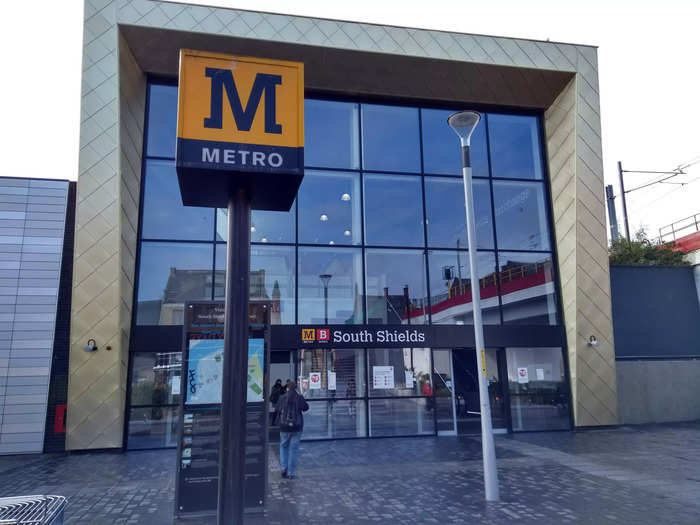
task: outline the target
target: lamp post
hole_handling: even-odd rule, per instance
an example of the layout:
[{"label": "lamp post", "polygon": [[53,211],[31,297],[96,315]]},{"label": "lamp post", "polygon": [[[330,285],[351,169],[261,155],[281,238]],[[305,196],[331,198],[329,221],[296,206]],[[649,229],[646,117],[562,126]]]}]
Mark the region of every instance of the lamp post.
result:
[{"label": "lamp post", "polygon": [[328,325],[328,290],[329,282],[332,276],[331,274],[320,274],[319,277],[323,283],[324,289],[324,323]]},{"label": "lamp post", "polygon": [[500,501],[498,478],[488,392],[488,379],[486,375],[485,350],[484,342],[476,248],[476,237],[472,179],[472,171],[470,161],[470,138],[481,117],[479,113],[471,111],[460,111],[448,117],[448,123],[453,130],[460,138],[462,154],[462,168],[466,210],[467,238],[472,298],[477,364],[481,371],[478,375],[480,406],[485,493],[485,500],[490,501]]}]

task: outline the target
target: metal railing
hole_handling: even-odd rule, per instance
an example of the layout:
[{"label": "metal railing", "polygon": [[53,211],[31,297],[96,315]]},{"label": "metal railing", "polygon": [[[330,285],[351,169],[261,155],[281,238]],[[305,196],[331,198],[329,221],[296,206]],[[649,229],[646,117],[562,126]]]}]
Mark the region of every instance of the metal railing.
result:
[{"label": "metal railing", "polygon": [[52,495],[31,495],[15,497],[0,498],[0,525],[62,525],[64,512],[66,501],[65,497]]},{"label": "metal railing", "polygon": [[700,213],[698,213],[675,222],[669,225],[659,228],[659,238],[662,243],[664,242],[675,241],[677,238],[682,237],[694,232],[700,231]]}]

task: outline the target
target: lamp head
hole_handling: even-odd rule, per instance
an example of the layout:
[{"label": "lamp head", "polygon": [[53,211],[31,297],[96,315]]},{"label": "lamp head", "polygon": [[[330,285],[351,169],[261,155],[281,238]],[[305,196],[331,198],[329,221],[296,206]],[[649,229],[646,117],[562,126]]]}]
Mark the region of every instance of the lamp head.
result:
[{"label": "lamp head", "polygon": [[450,126],[460,138],[464,144],[468,144],[471,136],[474,130],[478,124],[481,118],[480,113],[473,111],[461,111],[451,115],[448,119],[448,123]]}]

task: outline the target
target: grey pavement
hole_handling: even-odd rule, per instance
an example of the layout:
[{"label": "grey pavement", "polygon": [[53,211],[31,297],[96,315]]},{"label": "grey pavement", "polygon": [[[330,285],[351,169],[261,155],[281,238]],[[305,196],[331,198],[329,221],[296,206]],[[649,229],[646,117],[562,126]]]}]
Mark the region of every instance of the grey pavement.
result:
[{"label": "grey pavement", "polygon": [[[497,436],[496,443],[502,502],[484,503],[480,443],[477,437],[425,437],[302,443],[297,480],[282,480],[275,447],[271,447],[267,513],[263,516],[247,516],[245,524],[418,523],[645,523],[700,524],[700,422],[659,425],[627,426],[604,429]],[[172,524],[175,453],[171,450],[120,453],[106,452],[0,457],[0,496],[44,493],[68,496],[65,524]],[[210,523],[214,521],[201,519],[177,523]]]}]

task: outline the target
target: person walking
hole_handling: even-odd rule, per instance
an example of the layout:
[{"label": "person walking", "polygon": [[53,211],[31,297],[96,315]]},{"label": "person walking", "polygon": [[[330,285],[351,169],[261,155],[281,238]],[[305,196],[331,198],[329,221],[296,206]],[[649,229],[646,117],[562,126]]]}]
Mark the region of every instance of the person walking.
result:
[{"label": "person walking", "polygon": [[296,390],[296,383],[290,380],[287,385],[288,391],[280,398],[278,406],[278,421],[280,428],[280,461],[283,478],[294,479],[297,459],[297,454],[303,429],[304,422],[302,413],[308,410],[309,406],[304,397],[299,394]]}]

